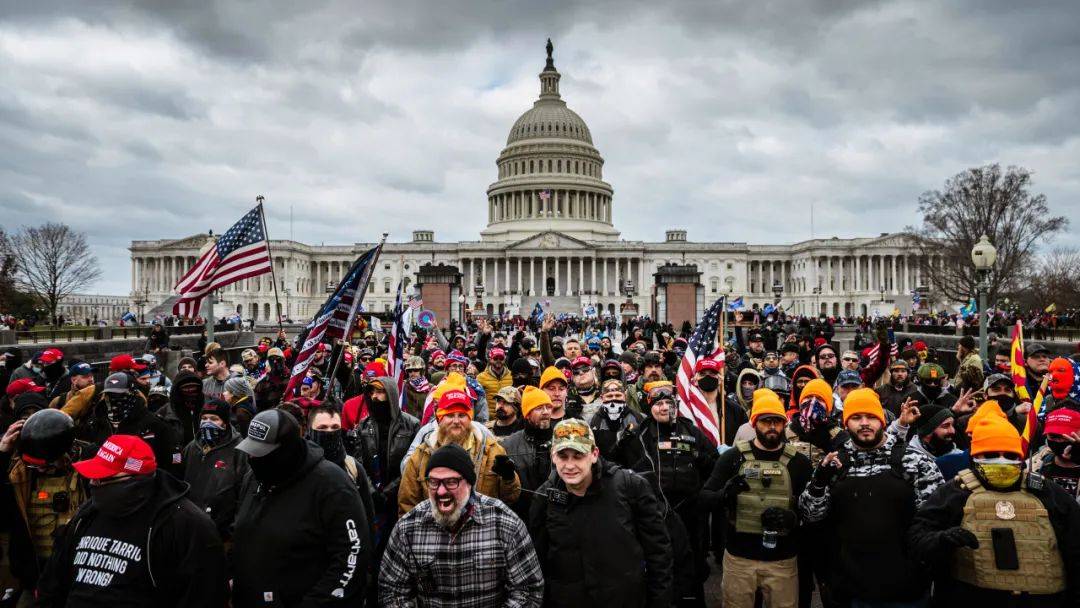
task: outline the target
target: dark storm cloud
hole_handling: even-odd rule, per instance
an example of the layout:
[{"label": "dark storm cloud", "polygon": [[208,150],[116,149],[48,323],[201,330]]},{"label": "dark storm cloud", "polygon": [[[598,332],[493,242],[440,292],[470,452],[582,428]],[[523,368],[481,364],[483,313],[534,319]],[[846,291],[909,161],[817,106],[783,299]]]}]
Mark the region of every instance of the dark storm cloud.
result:
[{"label": "dark storm cloud", "polygon": [[58,218],[88,232],[106,272],[99,290],[123,293],[128,289],[127,245],[134,239],[177,238],[212,228],[220,231],[266,193],[271,235],[330,245],[366,241],[386,228],[399,240],[418,227],[433,228],[439,241],[475,240],[485,220],[485,188],[497,178],[494,163],[513,121],[535,100],[545,38],[554,39],[563,97],[588,123],[616,193],[615,222],[626,239],[661,240],[672,219],[657,223],[656,208],[667,218],[685,217],[690,239],[782,244],[810,237],[809,208],[814,206],[816,236],[870,236],[914,223],[917,196],[967,167],[990,162],[1028,166],[1055,213],[1076,216],[1080,197],[1080,61],[1080,7],[1070,2],[788,1],[582,2],[486,2],[205,1],[7,2],[0,16],[0,205],[9,228]]}]

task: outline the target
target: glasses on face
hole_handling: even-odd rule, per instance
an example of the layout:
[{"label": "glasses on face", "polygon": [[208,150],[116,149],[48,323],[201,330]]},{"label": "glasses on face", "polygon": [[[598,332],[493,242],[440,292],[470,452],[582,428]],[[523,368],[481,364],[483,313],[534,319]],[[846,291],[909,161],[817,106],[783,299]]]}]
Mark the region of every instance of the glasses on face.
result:
[{"label": "glasses on face", "polygon": [[441,479],[427,477],[427,482],[429,487],[429,491],[433,493],[437,491],[440,486],[449,491],[455,491],[463,480],[463,477],[452,477]]},{"label": "glasses on face", "polygon": [[589,372],[590,368],[586,366],[575,368],[572,371],[573,375],[577,376],[578,375],[583,375]]},{"label": "glasses on face", "polygon": [[817,357],[821,360],[835,360],[837,356],[833,354],[823,353]]},{"label": "glasses on face", "polygon": [[858,362],[858,359],[856,358],[848,357],[844,357],[842,360],[845,362]]}]

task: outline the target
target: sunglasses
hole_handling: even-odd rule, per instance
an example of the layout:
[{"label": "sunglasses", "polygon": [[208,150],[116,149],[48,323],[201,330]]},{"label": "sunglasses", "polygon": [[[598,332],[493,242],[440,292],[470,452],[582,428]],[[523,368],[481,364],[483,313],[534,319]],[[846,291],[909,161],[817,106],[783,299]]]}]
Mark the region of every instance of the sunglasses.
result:
[{"label": "sunglasses", "polygon": [[844,357],[842,360],[845,362],[858,362],[858,359],[856,358],[848,357]]},{"label": "sunglasses", "polygon": [[445,488],[449,491],[455,491],[463,480],[463,477],[453,477],[442,479],[436,479],[428,477],[426,481],[429,487],[429,491],[433,493],[437,491],[440,486]]},{"label": "sunglasses", "polygon": [[587,366],[581,366],[572,370],[573,375],[582,375],[587,373],[592,369]]}]

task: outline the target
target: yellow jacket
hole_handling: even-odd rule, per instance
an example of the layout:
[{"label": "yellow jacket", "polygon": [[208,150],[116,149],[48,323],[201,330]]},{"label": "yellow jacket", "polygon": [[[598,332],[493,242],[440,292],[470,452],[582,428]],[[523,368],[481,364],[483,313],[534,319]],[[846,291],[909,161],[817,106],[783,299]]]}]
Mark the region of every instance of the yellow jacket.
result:
[{"label": "yellow jacket", "polygon": [[487,368],[482,372],[477,375],[476,379],[481,385],[485,391],[489,413],[489,420],[495,420],[495,396],[501,389],[512,385],[512,377],[510,371],[504,366],[502,375],[497,377]]}]

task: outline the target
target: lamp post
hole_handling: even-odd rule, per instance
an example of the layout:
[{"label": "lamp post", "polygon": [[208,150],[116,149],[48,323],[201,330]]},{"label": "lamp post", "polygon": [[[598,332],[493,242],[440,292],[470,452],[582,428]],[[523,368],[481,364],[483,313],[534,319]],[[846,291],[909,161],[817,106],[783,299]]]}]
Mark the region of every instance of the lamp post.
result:
[{"label": "lamp post", "polygon": [[985,316],[986,305],[985,301],[988,288],[988,277],[996,261],[996,250],[985,233],[972,249],[971,256],[977,275],[976,291],[978,295],[979,333],[979,350],[982,361],[987,361],[987,324]]},{"label": "lamp post", "polygon": [[774,296],[774,305],[779,305],[782,299],[783,290],[783,286],[780,281],[774,281],[772,288],[772,292]]},{"label": "lamp post", "polygon": [[289,288],[286,286],[283,290],[283,294],[285,295],[286,301],[286,311],[285,318],[287,322],[290,318],[290,296],[291,292]]},{"label": "lamp post", "polygon": [[466,297],[464,294],[460,294],[457,299],[459,306],[459,324],[464,327],[465,324],[465,311]]}]

